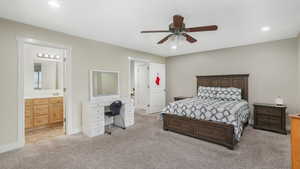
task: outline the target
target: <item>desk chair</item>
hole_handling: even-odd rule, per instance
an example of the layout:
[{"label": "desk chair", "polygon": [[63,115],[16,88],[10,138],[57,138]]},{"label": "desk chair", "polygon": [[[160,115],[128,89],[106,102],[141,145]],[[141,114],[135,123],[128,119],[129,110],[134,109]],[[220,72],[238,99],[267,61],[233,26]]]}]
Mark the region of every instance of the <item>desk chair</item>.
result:
[{"label": "desk chair", "polygon": [[[115,116],[119,116],[120,115],[120,111],[122,107],[122,102],[120,100],[116,100],[118,101],[114,101],[109,107],[110,107],[110,110],[105,112],[105,116],[112,117],[113,117],[113,123],[114,125],[115,117]],[[110,135],[111,135],[111,124],[109,124],[109,131],[105,130],[105,134],[106,133]],[[124,129],[125,129],[125,124],[124,120],[122,116],[120,116],[123,123],[123,127],[119,126],[116,126],[121,128]]]}]

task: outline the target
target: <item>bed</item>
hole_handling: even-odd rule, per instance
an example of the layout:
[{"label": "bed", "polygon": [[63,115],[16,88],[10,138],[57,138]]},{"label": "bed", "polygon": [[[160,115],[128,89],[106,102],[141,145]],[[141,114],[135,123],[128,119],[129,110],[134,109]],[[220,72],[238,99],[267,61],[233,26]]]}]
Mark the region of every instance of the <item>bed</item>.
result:
[{"label": "bed", "polygon": [[198,91],[201,88],[215,88],[218,90],[228,88],[239,89],[240,95],[240,99],[225,100],[217,98],[205,97],[196,97],[182,100],[170,103],[162,112],[163,122],[163,129],[194,137],[222,145],[230,149],[234,149],[234,147],[238,142],[243,133],[244,129],[248,124],[249,117],[248,92],[248,74],[241,74],[237,75],[225,75],[203,76],[197,76],[197,93],[203,93],[204,90]]}]

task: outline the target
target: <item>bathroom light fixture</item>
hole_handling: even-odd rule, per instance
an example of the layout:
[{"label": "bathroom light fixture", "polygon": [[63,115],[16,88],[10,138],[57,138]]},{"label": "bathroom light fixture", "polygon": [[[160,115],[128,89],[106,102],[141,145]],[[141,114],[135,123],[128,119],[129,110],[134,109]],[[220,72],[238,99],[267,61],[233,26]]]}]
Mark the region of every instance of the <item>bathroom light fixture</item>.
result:
[{"label": "bathroom light fixture", "polygon": [[48,5],[54,8],[60,8],[61,6],[59,1],[57,0],[50,0],[49,2],[48,0]]},{"label": "bathroom light fixture", "polygon": [[42,53],[38,53],[37,56],[39,57],[43,57],[43,54]]},{"label": "bathroom light fixture", "polygon": [[269,26],[265,26],[261,28],[261,31],[264,32],[270,31],[271,28]]},{"label": "bathroom light fixture", "polygon": [[50,59],[59,60],[61,57],[59,55],[51,54],[46,54],[39,52],[38,54],[37,52],[37,57],[45,59]]}]

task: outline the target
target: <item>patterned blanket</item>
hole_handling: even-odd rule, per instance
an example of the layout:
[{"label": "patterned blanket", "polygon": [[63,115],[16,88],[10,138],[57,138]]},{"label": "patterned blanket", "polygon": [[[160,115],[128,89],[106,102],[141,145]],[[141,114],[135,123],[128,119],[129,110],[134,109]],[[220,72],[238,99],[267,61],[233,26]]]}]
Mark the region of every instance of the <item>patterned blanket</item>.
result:
[{"label": "patterned blanket", "polygon": [[194,98],[186,99],[170,103],[169,103],[167,107],[163,109],[162,113],[175,114],[175,115],[184,116],[197,119],[215,121],[219,122],[223,122],[227,124],[232,124],[234,127],[234,131],[235,137],[239,142],[243,129],[243,125],[248,119],[250,114],[248,102],[243,100],[237,101],[226,101],[215,99],[201,99],[197,97]]}]

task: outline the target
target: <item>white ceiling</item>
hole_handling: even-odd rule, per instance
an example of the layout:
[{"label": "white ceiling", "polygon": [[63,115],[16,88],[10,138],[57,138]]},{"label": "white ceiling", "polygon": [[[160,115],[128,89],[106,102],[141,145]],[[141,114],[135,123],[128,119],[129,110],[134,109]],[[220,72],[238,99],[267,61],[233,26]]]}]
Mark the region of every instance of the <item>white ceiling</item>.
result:
[{"label": "white ceiling", "polygon": [[[113,44],[120,46],[163,56],[171,56],[191,53],[215,49],[251,44],[261,42],[295,37],[300,31],[300,0],[62,0],[61,8],[57,9],[51,8],[48,4],[48,0],[0,0],[0,17],[9,19],[77,36]],[[189,27],[215,24],[219,26],[219,31],[213,32],[189,33],[199,41],[194,44],[183,43],[177,50],[171,50],[170,44],[156,45],[158,41],[169,33],[147,34],[140,34],[140,30],[166,29],[171,21],[174,14],[179,14],[185,17],[186,26]],[[260,32],[261,26],[271,26],[270,32]]]}]

